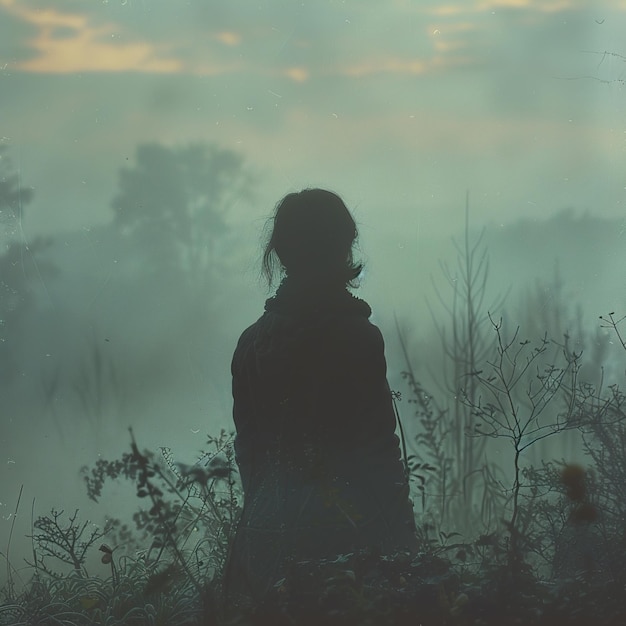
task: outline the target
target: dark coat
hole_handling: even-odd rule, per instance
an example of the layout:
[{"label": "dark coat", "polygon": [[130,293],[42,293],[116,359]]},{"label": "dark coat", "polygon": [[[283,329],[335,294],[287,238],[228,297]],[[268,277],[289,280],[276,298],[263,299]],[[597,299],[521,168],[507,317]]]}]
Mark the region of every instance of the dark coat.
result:
[{"label": "dark coat", "polygon": [[367,547],[386,553],[416,549],[414,518],[400,452],[391,394],[387,382],[383,338],[378,328],[369,321],[370,306],[343,289],[317,291],[285,280],[274,297],[267,300],[264,315],[241,335],[232,362],[236,457],[244,490],[244,507],[227,569],[227,585],[258,599],[284,574],[287,561],[329,557]]}]

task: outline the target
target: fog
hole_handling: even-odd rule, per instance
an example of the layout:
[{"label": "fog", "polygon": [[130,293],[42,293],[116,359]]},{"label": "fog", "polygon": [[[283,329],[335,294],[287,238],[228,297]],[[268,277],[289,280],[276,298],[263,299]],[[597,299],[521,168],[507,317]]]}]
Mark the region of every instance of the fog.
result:
[{"label": "fog", "polygon": [[[626,353],[599,315],[626,315],[626,94],[624,89],[626,5],[618,2],[515,2],[415,3],[395,2],[291,3],[235,3],[216,9],[203,2],[169,3],[154,0],[92,3],[0,0],[0,545],[3,551],[13,526],[10,560],[19,571],[30,553],[31,516],[63,508],[101,525],[106,516],[130,515],[136,502],[128,485],[108,485],[99,504],[88,501],[79,468],[129,452],[131,426],[141,450],[169,447],[177,460],[193,464],[210,434],[231,429],[230,360],[240,332],[260,316],[269,291],[259,274],[267,219],[282,194],[313,185],[339,192],[359,222],[359,254],[366,266],[356,295],[368,301],[385,338],[390,385],[405,396],[399,405],[408,438],[419,430],[410,404],[400,339],[407,345],[411,367],[424,386],[444,404],[445,354],[438,328],[450,332],[449,308],[462,277],[465,239],[489,260],[480,314],[486,335],[493,332],[486,314],[503,319],[503,329],[537,342],[545,332],[561,343],[564,331],[589,360],[580,373],[595,384],[603,364],[606,384],[623,381]],[[552,458],[583,459],[575,438],[538,446],[529,462]],[[505,446],[494,453],[506,464]]]}]

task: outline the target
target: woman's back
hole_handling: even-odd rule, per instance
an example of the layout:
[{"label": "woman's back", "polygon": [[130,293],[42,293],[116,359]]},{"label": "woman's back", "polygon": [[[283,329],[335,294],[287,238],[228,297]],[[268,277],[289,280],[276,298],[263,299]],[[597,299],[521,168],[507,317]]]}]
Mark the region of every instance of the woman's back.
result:
[{"label": "woman's back", "polygon": [[275,297],[267,301],[265,314],[241,335],[232,364],[236,452],[244,489],[245,503],[229,565],[228,586],[258,599],[284,574],[287,561],[329,557],[363,548],[375,548],[386,554],[399,550],[413,550],[416,546],[414,521],[395,428],[395,417],[387,381],[383,339],[378,328],[369,322],[371,311],[367,303],[352,296],[343,285],[320,284],[316,286],[288,277],[281,285]]}]

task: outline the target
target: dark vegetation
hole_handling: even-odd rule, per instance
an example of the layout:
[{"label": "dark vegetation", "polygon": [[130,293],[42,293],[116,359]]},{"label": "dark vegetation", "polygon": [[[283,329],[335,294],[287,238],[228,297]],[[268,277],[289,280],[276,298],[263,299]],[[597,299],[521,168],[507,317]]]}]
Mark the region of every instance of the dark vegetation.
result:
[{"label": "dark vegetation", "polygon": [[[604,334],[585,335],[579,326],[573,332],[563,300],[555,299],[541,321],[514,327],[500,300],[486,304],[490,260],[480,239],[472,243],[467,226],[456,267],[442,266],[451,291],[439,294],[447,319],[433,312],[444,356],[442,369],[418,376],[407,340],[399,333],[405,361],[402,414],[421,550],[417,555],[364,553],[339,555],[332,561],[293,563],[289,575],[277,582],[261,607],[225,605],[219,581],[242,502],[230,433],[208,436],[206,450],[192,466],[177,462],[168,448],[143,452],[130,431],[130,450],[114,460],[101,459],[81,470],[88,496],[98,503],[109,483],[130,482],[139,503],[131,521],[110,516],[102,528],[81,519],[80,511],[54,510],[32,518],[32,553],[24,567],[11,561],[11,538],[4,554],[7,581],[0,599],[0,624],[128,625],[159,624],[390,624],[470,626],[589,624],[612,626],[626,623],[626,396],[617,383],[604,381],[607,340],[626,350],[623,318],[613,313],[600,317],[598,327]],[[137,200],[149,171],[174,168],[180,192],[201,175],[185,165],[203,158],[210,164],[216,152],[171,152],[152,145],[139,154],[137,168],[122,174],[121,192],[114,203],[121,235],[140,238],[145,217]],[[214,204],[208,190],[198,190],[186,204],[188,216],[169,216],[165,201],[160,212],[165,233],[173,228],[180,236],[160,271],[175,274],[188,266],[208,264],[217,242],[204,241],[190,228],[201,197]],[[99,404],[113,385],[101,356],[81,370],[94,373],[79,386],[84,410],[99,419]],[[530,455],[547,441],[561,441],[574,436],[586,454],[584,466],[564,458]],[[16,242],[0,258],[2,286],[14,295],[22,292],[26,275],[12,274],[11,255],[23,253],[33,260],[34,249],[21,250]],[[15,297],[2,299],[7,326],[16,327],[29,301]],[[4,202],[16,212],[22,208],[14,193],[16,181],[5,178]],[[224,159],[224,185],[240,178],[240,164]],[[190,278],[196,291],[206,289],[202,272]],[[107,567],[104,578],[91,572]],[[135,241],[134,251],[147,249]]]}]

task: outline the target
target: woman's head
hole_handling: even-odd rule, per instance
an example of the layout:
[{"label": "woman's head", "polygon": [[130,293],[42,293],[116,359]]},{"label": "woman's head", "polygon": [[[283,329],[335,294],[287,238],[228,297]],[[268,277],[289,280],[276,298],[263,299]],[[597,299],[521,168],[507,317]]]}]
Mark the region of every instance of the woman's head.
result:
[{"label": "woman's head", "polygon": [[332,192],[321,189],[304,189],[304,190],[286,195],[277,205],[271,222],[272,228],[263,256],[263,272],[271,286],[277,261],[289,276],[305,280],[331,282],[353,285],[363,266],[353,260],[353,247],[358,235],[355,222],[346,206],[340,197]]}]

